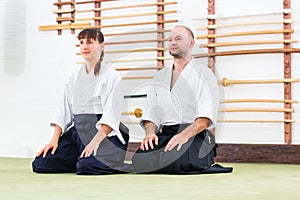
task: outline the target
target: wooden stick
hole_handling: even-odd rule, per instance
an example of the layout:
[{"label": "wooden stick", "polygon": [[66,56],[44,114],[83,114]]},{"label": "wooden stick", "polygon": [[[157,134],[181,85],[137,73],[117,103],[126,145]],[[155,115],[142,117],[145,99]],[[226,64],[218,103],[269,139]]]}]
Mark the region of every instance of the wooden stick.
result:
[{"label": "wooden stick", "polygon": [[167,48],[146,48],[142,49],[133,49],[123,50],[107,51],[103,52],[106,54],[122,53],[131,53],[142,52],[146,52],[159,51],[157,50],[161,51],[165,51],[169,49]]},{"label": "wooden stick", "polygon": [[[122,60],[118,60],[106,61],[104,62],[109,63],[124,62],[137,62],[148,61],[163,60],[170,60],[174,58],[169,57],[171,58],[163,57],[155,57],[157,58],[153,58],[139,59],[134,59]],[[85,62],[81,61],[77,61],[79,62],[76,62],[76,64],[82,64]]]},{"label": "wooden stick", "polygon": [[60,9],[56,10],[53,10],[53,13],[56,14],[60,14],[71,13],[75,11],[75,9],[69,9],[65,10]]},{"label": "wooden stick", "polygon": [[254,102],[257,103],[255,102],[272,103],[298,103],[298,101],[294,100],[278,99],[223,99],[225,100],[221,100],[220,103],[237,103],[252,102],[250,103]]},{"label": "wooden stick", "polygon": [[[275,108],[228,108],[226,109],[220,109],[219,112],[294,112],[294,110],[293,109]],[[138,118],[140,118],[141,117],[143,112],[142,109],[138,108],[137,108],[133,111],[122,112],[122,115],[134,115]]]},{"label": "wooden stick", "polygon": [[279,30],[263,30],[255,31],[237,32],[225,33],[221,34],[207,35],[197,36],[196,39],[216,38],[226,37],[239,36],[251,35],[268,34],[279,34],[288,33],[292,33],[295,31],[292,29],[281,29]]},{"label": "wooden stick", "polygon": [[139,40],[125,41],[111,42],[107,42],[104,44],[108,45],[112,45],[127,44],[142,43],[143,43],[159,42],[159,41],[163,42],[169,40],[166,38],[164,39],[159,39],[143,40]]},{"label": "wooden stick", "polygon": [[295,120],[289,119],[273,119],[275,120],[271,119],[270,120],[268,119],[229,119],[225,120],[218,120],[218,122],[251,122],[272,123],[290,123],[295,122]]},{"label": "wooden stick", "polygon": [[135,94],[133,95],[124,95],[124,99],[138,98],[146,98],[147,96],[147,94]]},{"label": "wooden stick", "polygon": [[140,122],[135,120],[125,120],[127,121],[122,120],[122,123],[127,124],[140,124]]},{"label": "wooden stick", "polygon": [[71,1],[67,1],[69,2],[57,2],[52,4],[56,6],[69,5],[74,5],[75,3]]},{"label": "wooden stick", "polygon": [[63,24],[47,25],[43,25],[39,26],[39,31],[45,31],[54,30],[71,29],[81,29],[91,27],[90,24],[91,23],[70,23],[68,24]]},{"label": "wooden stick", "polygon": [[224,15],[226,16],[215,14],[210,14],[204,17],[200,18],[195,18],[192,20],[207,20],[205,19],[212,20],[212,19],[214,20],[218,19],[219,20],[233,18],[239,18],[255,16],[270,15],[274,14],[291,13],[291,9],[283,9],[279,11],[262,12],[256,13],[247,13],[240,15]]},{"label": "wooden stick", "polygon": [[[130,50],[130,49],[125,50],[121,50],[107,51],[103,52],[106,54],[123,53],[130,53],[145,52],[160,51],[165,51],[169,49],[166,48],[147,48],[143,49],[134,49]],[[76,55],[81,55],[81,53],[76,53]],[[78,46],[80,45],[75,45]]]},{"label": "wooden stick", "polygon": [[272,44],[290,43],[296,43],[299,41],[295,40],[264,40],[262,41],[249,41],[233,42],[215,43],[205,44],[201,44],[200,47],[203,48],[217,47],[232,46],[249,45],[255,45]]},{"label": "wooden stick", "polygon": [[148,61],[167,60],[171,60],[174,58],[172,57],[156,57],[152,58],[147,58],[135,59],[131,59],[119,60],[105,61],[108,63],[123,62],[137,62]]},{"label": "wooden stick", "polygon": [[[248,123],[291,123],[295,122],[295,120],[289,119],[225,119],[223,120],[216,120],[219,122],[231,122]],[[139,124],[139,121],[131,120],[129,121],[121,121],[125,124]]]},{"label": "wooden stick", "polygon": [[114,24],[106,25],[98,26],[94,26],[94,28],[107,28],[116,27],[131,26],[147,25],[153,24],[157,24],[172,23],[176,23],[179,21],[177,20],[166,20],[162,21],[158,21],[142,22],[133,23],[121,24]]},{"label": "wooden stick", "polygon": [[199,54],[193,54],[194,58],[200,58],[214,56],[227,56],[236,55],[253,54],[258,54],[275,53],[300,53],[300,49],[298,48],[277,48],[273,49],[258,49],[240,50],[228,51],[211,53]]},{"label": "wooden stick", "polygon": [[78,18],[75,20],[80,21],[97,20],[110,19],[127,18],[132,17],[149,16],[161,14],[168,14],[175,13],[178,11],[174,10],[169,10],[171,11],[155,12],[144,13],[134,14],[121,15],[111,16],[96,17],[92,18]]},{"label": "wooden stick", "polygon": [[138,118],[141,118],[143,113],[142,110],[143,109],[137,108],[133,111],[122,112],[122,115],[134,115]]},{"label": "wooden stick", "polygon": [[159,30],[147,31],[143,31],[129,32],[113,33],[104,34],[104,36],[113,36],[128,35],[143,34],[158,33],[169,32],[172,30],[168,29],[164,29],[166,30]]},{"label": "wooden stick", "polygon": [[255,25],[272,24],[290,23],[292,23],[295,21],[291,19],[281,19],[279,20],[275,20],[263,21],[259,21],[241,22],[234,23],[220,24],[208,25],[206,26],[197,28],[197,30],[203,30],[210,29],[223,28],[227,27],[242,26]]},{"label": "wooden stick", "polygon": [[139,70],[158,70],[163,68],[163,66],[159,66],[155,67],[138,67],[124,68],[115,68],[116,71],[124,71]]},{"label": "wooden stick", "polygon": [[[101,11],[107,10],[124,9],[131,8],[146,7],[162,5],[173,5],[178,3],[176,2],[163,2],[159,3],[153,3],[143,4],[127,5],[123,6],[107,7],[97,8],[90,10],[76,10],[76,12],[84,12]],[[76,4],[80,4],[80,2],[76,2]]]},{"label": "wooden stick", "polygon": [[122,77],[123,80],[129,80],[144,79],[152,79],[155,77],[153,76],[138,76],[134,77]]},{"label": "wooden stick", "polygon": [[290,112],[290,113],[295,111],[293,109],[279,108],[223,108],[225,109],[220,109],[219,112]]},{"label": "wooden stick", "polygon": [[72,21],[75,19],[72,17],[57,17],[56,20],[57,22],[68,21]]},{"label": "wooden stick", "polygon": [[76,4],[84,4],[95,3],[99,2],[98,3],[102,2],[111,1],[116,1],[114,0],[94,0],[90,1],[86,1],[76,2]]},{"label": "wooden stick", "polygon": [[278,83],[284,83],[299,82],[299,79],[276,79],[260,80],[228,80],[227,78],[223,78],[223,80],[217,82],[225,87],[226,87],[231,84],[261,84]]}]

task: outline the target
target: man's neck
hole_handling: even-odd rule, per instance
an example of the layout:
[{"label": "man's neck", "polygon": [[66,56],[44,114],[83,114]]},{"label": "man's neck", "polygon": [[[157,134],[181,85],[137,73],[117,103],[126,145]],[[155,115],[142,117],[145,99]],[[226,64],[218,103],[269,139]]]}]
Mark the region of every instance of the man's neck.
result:
[{"label": "man's neck", "polygon": [[178,72],[180,73],[190,61],[192,58],[190,57],[186,58],[174,58],[173,70]]}]

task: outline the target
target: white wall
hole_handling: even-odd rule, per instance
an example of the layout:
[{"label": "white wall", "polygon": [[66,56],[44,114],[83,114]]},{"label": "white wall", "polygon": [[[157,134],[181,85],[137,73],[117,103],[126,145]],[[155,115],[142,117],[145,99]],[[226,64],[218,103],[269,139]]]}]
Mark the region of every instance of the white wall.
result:
[{"label": "white wall", "polygon": [[[1,93],[0,104],[0,156],[19,157],[32,157],[50,138],[53,130],[47,125],[55,109],[58,99],[62,91],[66,79],[79,65],[75,63],[81,59],[75,55],[78,50],[75,46],[77,42],[76,35],[71,35],[69,30],[65,31],[59,37],[55,31],[42,32],[38,30],[38,25],[55,24],[55,15],[51,13],[55,8],[51,2],[36,0],[25,1],[11,0],[0,0],[0,89]],[[281,54],[253,55],[217,57],[216,62],[217,74],[219,78],[227,77],[231,79],[266,79],[283,78],[283,59]],[[283,143],[283,123],[220,123],[217,129],[217,136],[218,142],[237,143]],[[224,1],[216,0],[216,13],[226,16],[257,12],[268,12],[281,9],[282,1],[256,0],[230,0]],[[283,85],[272,85],[235,85],[222,89],[224,93],[224,98],[270,98],[283,99]],[[207,8],[207,0],[184,1],[180,0],[176,7],[179,13],[170,17],[177,17],[183,23],[191,27],[197,35],[206,33],[195,29],[206,24],[206,20],[193,20],[197,18],[202,18],[206,16]],[[261,118],[266,119],[283,118],[283,113],[227,113],[220,118]],[[299,39],[300,27],[300,1],[292,1],[292,17],[295,21],[292,26],[295,30],[292,39]],[[299,104],[293,104],[294,111],[293,117],[296,121],[293,125],[293,144],[300,144],[300,108]],[[241,26],[237,28],[219,29],[219,33],[226,32],[282,28],[283,27],[276,25],[270,27],[262,26],[245,27],[241,30]],[[145,81],[123,81],[128,85],[129,91],[142,92],[146,89],[142,87]],[[225,107],[283,107],[283,104],[226,104]],[[293,77],[299,78],[300,70],[298,66],[300,62],[300,55],[292,54]],[[137,125],[128,125],[132,132],[132,141],[139,141],[143,134]],[[132,110],[137,107],[141,107],[144,99],[139,99],[133,102],[125,102],[124,110]],[[294,83],[293,88],[293,99],[300,101],[299,83]],[[262,16],[266,19],[280,18],[281,15]],[[271,35],[269,39],[281,39],[280,36]],[[127,63],[118,63],[117,67],[129,65]],[[230,50],[229,48],[218,48],[217,51]],[[198,44],[207,42],[204,40],[197,40]],[[219,21],[219,23],[229,22],[229,19]],[[248,37],[252,40],[258,40],[258,37]],[[133,75],[145,75],[144,71]],[[129,27],[128,30],[135,30],[137,27]],[[300,48],[298,42],[292,46]],[[123,59],[132,55],[121,55]],[[153,71],[147,71],[147,75],[153,73]],[[124,75],[131,75],[131,73],[120,73]],[[259,18],[255,17],[248,20],[254,20]],[[131,19],[123,18],[124,22]],[[149,26],[144,29],[154,29]],[[230,19],[232,21],[238,21],[238,19]],[[174,23],[166,26],[172,27]],[[112,58],[106,54],[107,59]],[[131,117],[130,120],[138,120]],[[154,2],[150,0],[145,2]]]}]

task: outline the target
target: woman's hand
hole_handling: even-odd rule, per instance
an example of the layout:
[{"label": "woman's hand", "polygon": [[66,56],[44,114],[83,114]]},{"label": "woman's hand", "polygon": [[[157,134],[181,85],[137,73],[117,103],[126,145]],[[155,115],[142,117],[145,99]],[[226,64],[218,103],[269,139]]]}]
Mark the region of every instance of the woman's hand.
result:
[{"label": "woman's hand", "polygon": [[55,153],[58,146],[58,139],[57,141],[53,140],[52,140],[47,144],[37,153],[36,157],[38,157],[42,154],[43,154],[43,158],[45,158],[45,155],[46,157],[48,151],[51,149],[52,149],[51,154],[54,154]]},{"label": "woman's hand", "polygon": [[94,137],[91,141],[85,148],[82,153],[80,157],[82,158],[83,157],[90,157],[92,155],[96,156],[97,151],[100,144],[102,140],[100,141],[98,140]]},{"label": "woman's hand", "polygon": [[98,149],[100,144],[107,136],[112,130],[112,128],[107,125],[103,124],[102,123],[101,127],[97,133],[90,142],[84,149],[81,154],[80,158],[86,157],[90,157],[92,155],[96,156],[97,152]]},{"label": "woman's hand", "polygon": [[55,127],[54,133],[50,142],[43,147],[37,154],[36,157],[38,157],[42,154],[43,154],[43,158],[45,158],[49,150],[52,149],[51,153],[52,155],[55,154],[56,150],[58,147],[58,143],[61,133],[62,133],[62,129],[57,125]]}]

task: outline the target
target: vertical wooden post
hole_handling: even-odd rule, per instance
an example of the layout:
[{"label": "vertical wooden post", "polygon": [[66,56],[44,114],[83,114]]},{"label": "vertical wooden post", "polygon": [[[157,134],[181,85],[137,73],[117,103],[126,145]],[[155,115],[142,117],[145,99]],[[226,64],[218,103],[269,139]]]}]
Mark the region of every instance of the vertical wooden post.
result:
[{"label": "vertical wooden post", "polygon": [[[211,15],[215,14],[215,0],[208,0],[208,15]],[[208,66],[213,72],[215,69],[215,56],[208,56]],[[215,23],[215,19],[210,19],[209,17],[208,22],[208,26],[210,25],[214,25]],[[208,47],[208,53],[215,53],[215,47]],[[211,35],[215,34],[215,29],[208,29],[208,35]],[[215,38],[208,38],[208,44],[213,43],[215,43]]]},{"label": "vertical wooden post", "polygon": [[[214,15],[215,13],[215,0],[208,0],[208,15]],[[214,73],[215,71],[215,56],[208,56],[208,66]],[[208,27],[211,25],[214,25],[215,23],[215,19],[208,18]],[[215,53],[215,47],[208,47],[208,54],[213,53]],[[214,35],[216,33],[215,29],[208,29],[208,35]],[[208,38],[208,44],[213,43],[215,43],[215,38]],[[209,130],[213,133],[215,133],[215,128]]]},{"label": "vertical wooden post", "polygon": [[[284,78],[287,79],[292,77],[291,72],[291,53],[284,53]],[[284,142],[288,144],[291,144],[292,140],[292,123],[289,123],[285,122],[284,125]],[[292,83],[284,83],[284,99],[287,100],[291,100],[292,98],[291,91],[291,87]],[[290,9],[291,7],[290,0],[283,0],[283,8],[286,9]],[[284,119],[292,119],[292,113],[284,113]],[[284,23],[283,25],[283,29],[291,29],[291,23]],[[284,33],[284,39],[287,40],[291,39],[291,33]],[[283,13],[283,18],[285,19],[289,19],[291,18],[290,13]],[[292,106],[293,105],[289,103],[285,103],[283,108],[288,108],[289,110]],[[284,43],[284,48],[291,48],[291,43]]]},{"label": "vertical wooden post", "polygon": [[[56,1],[58,2],[57,7],[58,10],[62,9],[62,5],[60,4],[61,2],[61,0]],[[57,30],[58,35],[61,35],[62,34],[62,30]],[[58,12],[57,17],[62,17],[62,15],[63,14],[59,13]],[[60,21],[56,22],[59,24],[62,24],[62,22]]]},{"label": "vertical wooden post", "polygon": [[[71,14],[71,19],[72,17],[71,23],[74,23],[75,22],[75,1],[73,0],[71,2],[71,9],[74,9],[74,10]],[[75,34],[75,29],[71,29],[71,34]]]},{"label": "vertical wooden post", "polygon": [[[99,18],[98,20],[94,20],[94,26],[101,26],[101,21]],[[94,11],[94,17],[101,17],[101,11]],[[101,6],[101,2],[95,2],[94,4],[94,8],[100,8]]]},{"label": "vertical wooden post", "polygon": [[[164,23],[157,23],[157,28],[158,32],[157,33],[157,37],[158,41],[157,42],[157,48],[164,48],[164,41],[161,40],[164,38],[164,32],[162,30],[164,29]],[[157,14],[157,21],[160,22],[164,21],[164,14]],[[157,7],[157,12],[163,12],[164,10],[164,5],[158,4]],[[164,50],[157,50],[157,57],[164,57]],[[158,67],[163,67],[164,65],[164,61],[162,60],[158,60],[157,63]],[[159,0],[156,2],[161,3],[165,2],[163,1],[165,0]],[[161,31],[159,31],[160,29]]]}]

